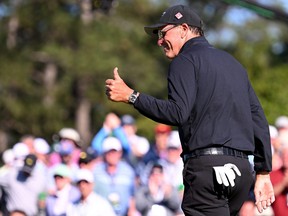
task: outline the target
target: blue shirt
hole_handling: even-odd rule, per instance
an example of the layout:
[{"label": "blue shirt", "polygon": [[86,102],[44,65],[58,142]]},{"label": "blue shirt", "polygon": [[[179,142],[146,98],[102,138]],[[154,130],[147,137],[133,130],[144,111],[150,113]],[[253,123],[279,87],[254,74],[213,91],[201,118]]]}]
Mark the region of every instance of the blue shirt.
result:
[{"label": "blue shirt", "polygon": [[117,166],[117,170],[114,175],[110,175],[106,170],[106,163],[102,162],[96,165],[94,171],[95,186],[94,191],[109,200],[113,207],[116,214],[122,216],[126,215],[129,207],[129,201],[131,197],[134,197],[135,183],[135,173],[131,166],[125,161],[120,161]]}]

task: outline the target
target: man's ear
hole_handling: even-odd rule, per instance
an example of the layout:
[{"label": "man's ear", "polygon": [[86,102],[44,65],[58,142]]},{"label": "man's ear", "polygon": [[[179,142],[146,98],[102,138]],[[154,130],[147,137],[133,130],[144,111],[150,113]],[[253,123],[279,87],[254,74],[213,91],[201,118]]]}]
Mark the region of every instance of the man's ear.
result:
[{"label": "man's ear", "polygon": [[181,38],[185,38],[186,37],[189,30],[189,28],[188,24],[184,23],[182,24],[181,25]]}]

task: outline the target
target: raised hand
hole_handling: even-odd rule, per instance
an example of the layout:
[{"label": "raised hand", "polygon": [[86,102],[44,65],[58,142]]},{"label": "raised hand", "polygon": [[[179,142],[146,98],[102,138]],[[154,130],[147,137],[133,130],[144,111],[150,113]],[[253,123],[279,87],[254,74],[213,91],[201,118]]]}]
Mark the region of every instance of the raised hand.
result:
[{"label": "raised hand", "polygon": [[114,75],[113,79],[107,79],[105,83],[106,83],[106,94],[108,98],[109,99],[116,102],[123,102],[128,103],[129,96],[132,94],[133,91],[134,90],[129,87],[126,84],[120,76],[118,72],[118,68],[116,66],[113,71]]}]

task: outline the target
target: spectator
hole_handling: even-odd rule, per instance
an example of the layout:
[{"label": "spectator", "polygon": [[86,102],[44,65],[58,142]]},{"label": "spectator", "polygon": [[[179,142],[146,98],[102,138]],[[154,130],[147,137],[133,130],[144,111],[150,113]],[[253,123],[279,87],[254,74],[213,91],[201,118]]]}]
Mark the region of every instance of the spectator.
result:
[{"label": "spectator", "polygon": [[[10,212],[9,216],[28,216],[24,211],[20,210],[12,210],[14,211]],[[3,216],[5,216],[4,214]]]},{"label": "spectator", "polygon": [[48,168],[49,159],[50,147],[46,140],[42,138],[35,138],[34,140],[33,147],[35,154],[36,155],[38,160],[37,161],[37,167],[42,170],[47,174]]},{"label": "spectator", "polygon": [[157,163],[161,160],[166,160],[167,158],[167,146],[168,138],[171,132],[171,127],[167,125],[159,123],[154,129],[155,136],[155,140],[154,144],[150,145],[150,147],[147,153],[143,156],[141,161],[139,161],[135,169],[136,171],[137,177],[139,177],[139,184],[146,184],[148,179],[149,173],[153,164]]},{"label": "spectator", "polygon": [[18,167],[18,168],[22,167],[24,162],[23,162],[26,156],[30,153],[29,150],[29,149],[26,144],[19,142],[15,144],[14,144],[13,148],[12,148],[14,156],[14,166]]},{"label": "spectator", "polygon": [[167,156],[167,144],[168,138],[170,134],[171,130],[171,126],[170,126],[160,123],[156,125],[155,130],[155,144],[151,146],[149,150],[145,156],[144,156],[142,161],[146,164],[150,161],[152,161],[156,162],[160,159],[166,158]]},{"label": "spectator", "polygon": [[255,216],[255,203],[254,205],[255,200],[246,200],[243,204],[240,210],[239,215],[240,216]]},{"label": "spectator", "polygon": [[137,164],[148,151],[150,145],[148,139],[142,136],[137,135],[137,126],[134,118],[130,115],[123,115],[121,118],[121,124],[128,141],[131,151],[128,158],[130,163],[135,168]]},{"label": "spectator", "polygon": [[4,164],[0,167],[0,176],[3,175],[5,175],[13,166],[15,157],[12,149],[7,149],[3,152],[2,156],[2,160]]},{"label": "spectator", "polygon": [[275,125],[277,129],[279,132],[280,134],[283,131],[287,131],[288,129],[288,116],[283,115],[283,116],[276,117],[278,118],[275,121]]},{"label": "spectator", "polygon": [[70,169],[67,165],[61,164],[60,164],[55,167],[54,176],[55,183],[56,187],[56,192],[53,194],[51,194],[47,197],[46,202],[46,216],[62,216],[66,215],[66,210],[69,204],[74,202],[80,198],[80,193],[78,189],[78,188],[71,184],[71,179],[72,173]]},{"label": "spectator", "polygon": [[20,170],[15,167],[8,172],[5,176],[0,176],[0,185],[3,187],[7,194],[7,208],[9,212],[16,210],[20,210],[24,211],[28,215],[36,215],[38,212],[38,195],[45,190],[46,179],[43,175],[34,168],[36,164],[37,160],[36,156],[32,154],[28,154],[25,159],[23,167]]},{"label": "spectator", "polygon": [[136,209],[135,208],[134,192],[135,188],[135,173],[131,166],[125,161],[121,160],[122,156],[122,147],[120,142],[117,138],[113,137],[107,137],[103,142],[103,160],[95,166],[94,172],[95,186],[94,191],[109,200],[113,208],[115,213],[120,216],[129,215],[133,215]]},{"label": "spectator", "polygon": [[71,162],[75,164],[77,164],[79,159],[79,156],[81,151],[81,147],[82,143],[80,135],[75,129],[71,128],[62,128],[58,133],[58,135],[55,135],[54,138],[55,140],[56,138],[57,142],[53,147],[55,152],[53,152],[50,156],[50,166],[52,166],[56,164],[61,162],[61,156],[59,153],[59,149],[60,151],[62,147],[63,149],[62,145],[67,145],[65,144],[70,143],[70,146],[72,146],[72,152],[69,154],[71,158]]},{"label": "spectator", "polygon": [[81,193],[81,198],[77,200],[74,204],[70,204],[67,210],[67,216],[114,216],[115,214],[113,209],[109,202],[104,198],[97,194],[93,191],[94,183],[94,179],[93,175],[91,171],[87,169],[80,169],[77,174],[76,181],[77,179],[77,185]]},{"label": "spectator", "polygon": [[[50,178],[49,177],[49,170],[48,166],[49,160],[50,147],[46,140],[42,138],[35,138],[33,143],[33,147],[34,153],[36,156],[37,157],[37,161],[35,169],[39,170],[45,178],[46,179]],[[45,214],[45,200],[47,195],[47,191],[46,190],[39,194],[38,201],[39,215],[37,216],[41,216]]]},{"label": "spectator", "polygon": [[167,172],[166,176],[168,176],[167,180],[176,188],[180,191],[184,190],[183,189],[183,182],[182,175],[183,165],[184,167],[183,161],[180,155],[182,151],[181,143],[178,131],[172,131],[169,136],[167,144],[167,158],[164,163],[164,167],[166,174]]},{"label": "spectator", "polygon": [[275,124],[275,125],[278,131],[278,137],[279,143],[281,146],[286,145],[288,145],[288,116],[280,116],[276,119]]},{"label": "spectator", "polygon": [[280,155],[281,147],[281,143],[279,137],[279,133],[276,127],[272,125],[269,125],[269,129],[271,142],[272,152],[272,170],[276,170],[282,167],[282,160]]},{"label": "spectator", "polygon": [[159,164],[155,164],[152,168],[149,177],[148,184],[140,187],[136,193],[136,206],[138,211],[144,216],[155,215],[159,215],[172,216],[178,213],[181,202],[179,198],[177,190],[170,184],[165,181],[163,167]]},{"label": "spectator", "polygon": [[78,163],[79,162],[75,163],[72,157],[73,152],[74,150],[74,146],[71,142],[64,140],[62,142],[61,140],[60,148],[58,151],[61,161],[58,163],[49,168],[48,173],[49,176],[48,177],[49,182],[48,183],[48,193],[50,194],[54,194],[56,190],[55,184],[54,177],[55,170],[59,164],[63,164],[69,167],[69,169],[72,171],[71,178],[73,182],[75,179],[76,172],[77,172],[79,168]]},{"label": "spectator", "polygon": [[78,163],[80,169],[85,168],[83,169],[93,170],[95,166],[100,160],[100,158],[97,153],[92,147],[89,147],[85,150],[87,151],[82,151],[80,154],[79,160]]},{"label": "spectator", "polygon": [[102,127],[94,137],[92,140],[91,145],[96,151],[99,155],[103,155],[103,143],[104,139],[110,136],[113,136],[117,138],[120,142],[122,146],[123,151],[123,155],[121,156],[128,157],[130,151],[130,146],[129,146],[127,138],[121,126],[121,121],[119,117],[114,113],[108,113],[103,123]]},{"label": "spectator", "polygon": [[288,203],[287,197],[288,193],[288,145],[284,146],[283,146],[281,153],[281,156],[283,164],[283,165],[280,169],[276,170],[273,170],[270,175],[271,177],[271,181],[273,185],[275,196],[275,201],[272,205],[272,206],[275,216],[286,216],[288,211],[288,207],[287,203]]},{"label": "spectator", "polygon": [[150,174],[151,168],[155,165],[153,164],[158,163],[162,165],[165,171],[164,174],[166,181],[170,183],[172,185],[179,190],[179,195],[181,195],[183,191],[183,182],[182,175],[183,165],[183,161],[180,155],[182,151],[182,149],[178,131],[171,131],[168,137],[166,148],[166,157],[164,158],[160,158],[157,160],[152,160],[145,165],[139,173],[140,173],[140,179],[142,184],[147,184],[148,178]]},{"label": "spectator", "polygon": [[20,138],[20,142],[24,144],[28,147],[29,151],[30,154],[34,154],[35,153],[34,151],[34,147],[33,143],[34,143],[35,136],[30,134],[27,134],[25,135]]},{"label": "spectator", "polygon": [[[4,163],[4,164],[0,169],[0,178],[10,172],[10,171],[13,167],[14,159],[14,154],[12,149],[8,149],[4,151],[2,155],[2,159]],[[8,215],[7,204],[7,194],[5,190],[0,186],[0,215],[3,214],[3,216]]]}]

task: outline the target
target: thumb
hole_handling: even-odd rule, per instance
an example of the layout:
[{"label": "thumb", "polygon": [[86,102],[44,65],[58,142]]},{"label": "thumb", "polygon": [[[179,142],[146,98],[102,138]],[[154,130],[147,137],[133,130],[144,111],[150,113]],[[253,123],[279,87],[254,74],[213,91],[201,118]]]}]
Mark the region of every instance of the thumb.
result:
[{"label": "thumb", "polygon": [[118,71],[118,67],[115,67],[114,70],[114,80],[118,80],[122,78],[120,77]]}]

